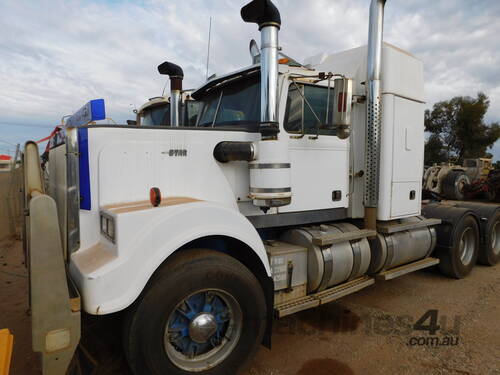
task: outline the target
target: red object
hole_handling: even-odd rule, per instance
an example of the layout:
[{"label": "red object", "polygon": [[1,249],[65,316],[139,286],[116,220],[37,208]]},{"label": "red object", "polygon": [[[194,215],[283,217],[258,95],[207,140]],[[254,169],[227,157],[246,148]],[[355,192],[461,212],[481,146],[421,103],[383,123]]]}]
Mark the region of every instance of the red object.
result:
[{"label": "red object", "polygon": [[338,112],[346,112],[347,107],[346,98],[346,93],[341,92],[339,93],[338,108]]},{"label": "red object", "polygon": [[0,160],[11,160],[12,158],[12,157],[8,155],[0,154]]},{"label": "red object", "polygon": [[36,143],[41,143],[50,139],[55,133],[55,131],[53,131],[50,135],[46,137],[36,141]]},{"label": "red object", "polygon": [[56,126],[52,132],[51,131],[50,135],[35,142],[37,143],[41,143],[50,139],[58,132],[62,129],[60,128],[62,127]]},{"label": "red object", "polygon": [[49,140],[49,141],[46,146],[45,152],[48,152],[50,148],[50,140],[53,137],[62,129],[60,126],[56,126],[52,132],[51,131],[50,135],[35,142],[38,144],[48,140]]},{"label": "red object", "polygon": [[162,197],[161,196],[161,192],[159,188],[155,187],[154,187],[150,189],[150,199],[151,203],[154,207],[158,207],[160,205]]}]

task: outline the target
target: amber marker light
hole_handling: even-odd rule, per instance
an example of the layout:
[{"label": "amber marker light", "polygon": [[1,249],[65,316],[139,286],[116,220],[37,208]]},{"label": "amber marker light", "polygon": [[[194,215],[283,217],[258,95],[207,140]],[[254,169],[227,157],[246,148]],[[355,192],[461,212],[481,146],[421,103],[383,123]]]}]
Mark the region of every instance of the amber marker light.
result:
[{"label": "amber marker light", "polygon": [[159,188],[157,187],[152,187],[150,190],[150,200],[151,204],[155,207],[157,207],[160,205],[161,201],[161,192]]}]

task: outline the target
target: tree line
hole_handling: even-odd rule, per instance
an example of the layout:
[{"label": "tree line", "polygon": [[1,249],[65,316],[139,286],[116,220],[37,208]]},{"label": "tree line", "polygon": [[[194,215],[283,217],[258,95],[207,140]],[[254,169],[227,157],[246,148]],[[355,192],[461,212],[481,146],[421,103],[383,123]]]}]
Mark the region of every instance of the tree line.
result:
[{"label": "tree line", "polygon": [[431,110],[425,110],[425,130],[430,134],[425,145],[425,165],[431,165],[435,163],[452,162],[461,164],[464,158],[493,157],[487,152],[500,137],[500,124],[496,122],[486,124],[484,119],[490,105],[490,100],[484,93],[479,92],[476,97],[458,96],[446,101],[437,102]]}]

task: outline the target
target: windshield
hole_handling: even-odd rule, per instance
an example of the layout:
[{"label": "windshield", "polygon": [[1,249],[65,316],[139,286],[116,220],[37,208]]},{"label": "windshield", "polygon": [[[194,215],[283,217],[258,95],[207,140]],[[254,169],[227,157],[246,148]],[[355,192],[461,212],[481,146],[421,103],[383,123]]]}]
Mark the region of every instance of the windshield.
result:
[{"label": "windshield", "polygon": [[252,77],[243,79],[221,88],[215,89],[200,99],[200,113],[198,121],[198,126],[215,126],[234,125],[250,123],[256,123],[260,121],[260,76],[256,75]]}]

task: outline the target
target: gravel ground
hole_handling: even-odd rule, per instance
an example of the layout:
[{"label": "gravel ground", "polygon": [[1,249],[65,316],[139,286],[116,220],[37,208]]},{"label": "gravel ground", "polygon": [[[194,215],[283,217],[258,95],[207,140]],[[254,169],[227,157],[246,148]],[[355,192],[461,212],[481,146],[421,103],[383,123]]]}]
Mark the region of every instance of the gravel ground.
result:
[{"label": "gravel ground", "polygon": [[[362,291],[320,308],[302,312],[275,322],[272,351],[262,347],[243,375],[409,374],[500,374],[500,266],[492,267],[477,266],[468,278],[461,280],[446,279],[433,269],[414,273],[388,282],[380,282]],[[31,350],[30,331],[27,299],[27,281],[20,242],[15,240],[0,241],[0,328],[10,328],[15,338],[11,375],[34,375],[40,373],[37,357]],[[101,365],[93,374],[120,375],[128,374],[119,342],[119,330],[115,321],[105,317],[86,318],[85,347]],[[437,310],[437,324],[441,327],[433,337],[426,331],[413,329],[413,324],[429,310]],[[99,327],[99,338],[95,334],[95,327]],[[429,324],[429,318],[423,324]],[[437,346],[435,337],[441,346]]]}]

